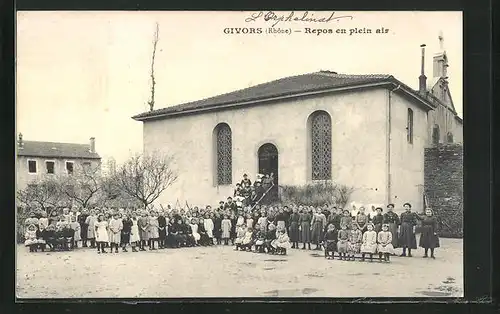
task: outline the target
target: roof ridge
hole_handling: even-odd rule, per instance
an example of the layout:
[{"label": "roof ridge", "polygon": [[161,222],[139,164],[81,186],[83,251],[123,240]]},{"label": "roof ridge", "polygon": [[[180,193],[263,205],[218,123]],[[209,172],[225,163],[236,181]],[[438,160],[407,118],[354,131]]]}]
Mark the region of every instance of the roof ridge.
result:
[{"label": "roof ridge", "polygon": [[392,77],[392,75],[388,74],[348,74],[335,72],[327,70],[321,70],[321,71],[313,73],[311,74],[317,74],[326,76],[330,76],[340,78],[373,78],[377,77],[386,78]]},{"label": "roof ridge", "polygon": [[77,145],[81,145],[88,146],[91,144],[87,143],[80,143],[62,142],[44,141],[25,140],[22,141],[25,143],[37,143],[54,144],[62,144]]},{"label": "roof ridge", "polygon": [[283,77],[261,83],[243,88],[238,89],[223,93],[208,97],[186,102],[171,106],[168,106],[161,108],[156,109],[152,111],[146,112],[149,114],[153,114],[157,112],[160,112],[165,109],[189,104],[200,101],[205,101],[210,100],[214,98],[231,94],[247,90],[266,85],[274,83],[288,79],[306,76],[315,74],[313,73],[308,73],[304,74],[300,74]]}]

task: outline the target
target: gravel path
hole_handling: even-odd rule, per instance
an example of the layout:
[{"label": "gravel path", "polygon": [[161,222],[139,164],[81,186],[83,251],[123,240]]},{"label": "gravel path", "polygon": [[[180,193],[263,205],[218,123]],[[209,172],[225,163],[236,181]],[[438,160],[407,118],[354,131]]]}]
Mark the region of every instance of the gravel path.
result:
[{"label": "gravel path", "polygon": [[232,247],[225,246],[159,250],[135,253],[98,254],[93,249],[78,249],[72,252],[29,253],[27,248],[21,245],[17,249],[16,293],[19,298],[88,298],[111,297],[139,298],[154,297],[315,297],[463,297],[463,268],[462,239],[441,239],[441,248],[436,250],[436,260],[422,258],[422,249],[417,250],[412,258],[393,257],[390,264],[374,262],[352,262],[324,259],[321,252],[302,250],[291,250],[287,256],[277,256],[234,251]]}]

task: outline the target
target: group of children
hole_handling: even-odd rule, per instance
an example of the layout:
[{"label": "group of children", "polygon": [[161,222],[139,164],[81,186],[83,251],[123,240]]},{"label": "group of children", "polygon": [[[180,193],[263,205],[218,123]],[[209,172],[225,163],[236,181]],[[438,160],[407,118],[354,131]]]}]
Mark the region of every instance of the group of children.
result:
[{"label": "group of children", "polygon": [[[228,196],[226,203],[222,200],[214,210],[210,205],[200,209],[196,206],[187,209],[173,208],[169,205],[163,210],[127,209],[112,210],[105,208],[63,210],[61,214],[54,210],[49,217],[44,213],[32,213],[25,221],[25,244],[33,251],[40,249],[45,250],[47,246],[52,250],[71,250],[80,246],[96,248],[98,253],[107,253],[106,247],[117,253],[120,247],[125,253],[130,246],[133,252],[170,248],[219,245],[235,245],[237,250],[276,254],[286,254],[288,248],[299,249],[300,242],[303,249],[311,249],[311,244],[316,244],[315,250],[325,249],[325,258],[333,258],[332,252],[337,252],[341,259],[352,260],[359,252],[363,260],[367,253],[371,260],[376,253],[387,262],[396,248],[403,248],[402,256],[412,256],[411,250],[417,248],[415,230],[419,220],[421,230],[420,245],[425,251],[424,257],[434,257],[434,249],[440,246],[437,234],[437,221],[431,209],[427,209],[424,216],[413,212],[409,203],[403,205],[405,210],[400,216],[394,212],[394,204],[387,205],[387,212],[382,214],[383,208],[372,206],[372,211],[366,215],[364,206],[353,208],[354,212],[328,205],[321,207],[299,205],[277,206],[242,204]],[[262,182],[272,187],[272,175],[260,179],[258,185]],[[252,182],[245,176],[241,184],[247,186]]]}]

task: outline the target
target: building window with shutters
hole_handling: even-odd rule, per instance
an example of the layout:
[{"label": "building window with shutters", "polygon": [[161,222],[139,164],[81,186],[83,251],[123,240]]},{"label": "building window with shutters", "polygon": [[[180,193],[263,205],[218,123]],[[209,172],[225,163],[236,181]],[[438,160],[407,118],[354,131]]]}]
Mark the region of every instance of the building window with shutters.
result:
[{"label": "building window with shutters", "polygon": [[408,107],[407,120],[407,125],[406,130],[407,128],[407,141],[409,144],[413,144],[413,117],[414,119],[413,110],[409,108]]},{"label": "building window with shutters", "polygon": [[216,169],[216,185],[227,185],[232,184],[232,133],[231,129],[228,124],[224,123],[220,123],[214,130],[215,151]]},{"label": "building window with shutters", "polygon": [[310,135],[311,143],[310,147],[311,151],[311,180],[331,180],[332,175],[331,171],[332,167],[332,124],[330,115],[324,111],[316,111],[310,115]]}]

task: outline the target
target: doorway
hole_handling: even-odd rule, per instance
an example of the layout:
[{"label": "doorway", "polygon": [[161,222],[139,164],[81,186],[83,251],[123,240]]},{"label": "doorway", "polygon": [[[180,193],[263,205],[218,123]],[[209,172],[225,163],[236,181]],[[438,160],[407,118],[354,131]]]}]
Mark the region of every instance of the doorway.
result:
[{"label": "doorway", "polygon": [[275,186],[268,192],[272,199],[276,199],[278,196],[278,178],[279,174],[278,169],[279,162],[278,153],[276,146],[270,143],[266,143],[261,146],[258,150],[258,166],[260,174],[269,175],[272,173],[274,178],[273,182]]}]

